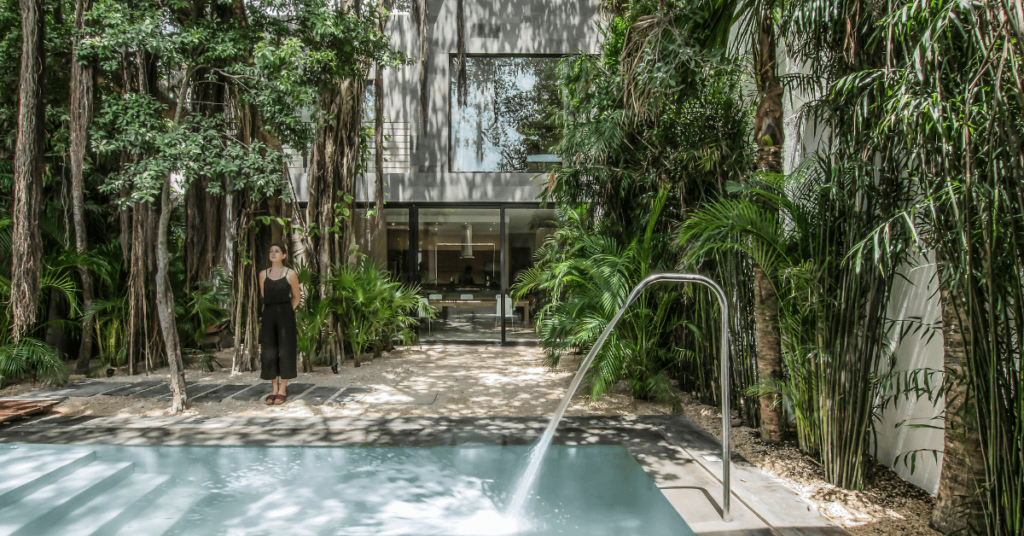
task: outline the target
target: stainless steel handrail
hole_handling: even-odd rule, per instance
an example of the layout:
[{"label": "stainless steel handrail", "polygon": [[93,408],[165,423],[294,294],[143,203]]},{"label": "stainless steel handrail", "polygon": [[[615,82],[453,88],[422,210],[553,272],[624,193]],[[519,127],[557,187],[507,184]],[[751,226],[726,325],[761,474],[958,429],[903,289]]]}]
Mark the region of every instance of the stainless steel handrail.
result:
[{"label": "stainless steel handrail", "polygon": [[607,338],[630,304],[634,302],[646,287],[656,282],[667,281],[686,283],[697,283],[705,285],[712,289],[720,303],[722,316],[721,352],[722,408],[722,455],[723,469],[722,478],[723,486],[722,519],[727,522],[731,521],[730,506],[730,424],[731,426],[729,379],[730,375],[728,337],[729,308],[725,293],[716,282],[704,276],[693,274],[664,273],[651,275],[638,284],[618,312],[599,337],[582,363],[571,383],[567,393],[558,407],[545,433],[545,437],[551,437],[595,357]]}]

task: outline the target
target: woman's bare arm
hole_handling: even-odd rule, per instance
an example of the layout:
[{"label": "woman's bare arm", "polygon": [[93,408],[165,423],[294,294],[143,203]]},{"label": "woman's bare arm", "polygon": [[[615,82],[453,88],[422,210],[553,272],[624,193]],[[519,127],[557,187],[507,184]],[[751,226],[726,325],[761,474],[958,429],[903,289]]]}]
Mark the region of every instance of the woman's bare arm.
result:
[{"label": "woman's bare arm", "polygon": [[259,277],[260,294],[262,298],[264,295],[264,282],[266,275],[266,270],[260,272]]},{"label": "woman's bare arm", "polygon": [[291,288],[291,299],[293,310],[298,307],[298,306],[301,301],[301,290],[298,278],[296,272],[290,269],[287,277]]}]

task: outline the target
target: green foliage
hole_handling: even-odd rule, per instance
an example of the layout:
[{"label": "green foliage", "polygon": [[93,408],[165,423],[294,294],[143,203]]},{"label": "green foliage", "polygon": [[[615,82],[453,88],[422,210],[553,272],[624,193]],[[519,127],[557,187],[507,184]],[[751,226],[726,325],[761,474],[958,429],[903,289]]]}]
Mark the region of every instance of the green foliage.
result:
[{"label": "green foliage", "polygon": [[648,222],[650,204],[664,187],[672,188],[659,230],[666,231],[670,222],[684,218],[688,209],[720,194],[722,185],[729,180],[739,180],[753,165],[753,146],[749,135],[750,109],[739,97],[741,73],[738,61],[696,47],[695,22],[706,18],[705,6],[676,3],[638,2],[601,29],[606,39],[601,55],[578,54],[564,59],[560,68],[565,109],[558,117],[564,133],[557,150],[564,164],[551,176],[544,198],[566,206],[588,205],[591,217],[600,215],[602,231],[623,239],[642,234]]},{"label": "green foliage", "polygon": [[[577,54],[561,61],[559,82],[564,105],[557,118],[564,131],[557,151],[564,165],[550,174],[544,194],[567,220],[546,248],[539,251],[539,264],[528,283],[546,291],[552,300],[537,324],[542,341],[557,355],[571,345],[592,340],[597,324],[577,324],[571,318],[573,302],[583,294],[580,286],[571,301],[564,286],[576,284],[576,279],[563,278],[570,265],[584,271],[589,285],[596,285],[594,255],[611,264],[620,254],[649,263],[648,271],[604,268],[601,284],[632,286],[653,270],[673,270],[679,261],[666,236],[696,208],[723,195],[725,182],[741,180],[753,166],[754,145],[750,136],[751,108],[741,97],[742,62],[724,55],[715,29],[731,20],[729,7],[722,4],[642,1],[626,4],[601,30],[605,41],[599,55]],[[670,399],[666,375],[679,380],[679,386],[713,404],[720,397],[717,334],[720,325],[713,299],[699,289],[652,290],[637,306],[628,345],[617,343],[615,356],[607,360],[606,377],[627,379],[638,396]],[[752,296],[749,285],[749,260],[738,253],[708,259],[697,269],[724,284],[736,301],[732,306],[733,401],[752,424],[757,420],[757,402],[744,395],[745,388],[754,382]],[[599,289],[595,287],[585,314],[600,303]],[[603,393],[608,381],[594,379],[592,394]],[[655,250],[645,249],[647,232],[657,237]],[[663,207],[656,218],[650,209],[657,204]],[[641,322],[648,322],[647,331],[638,329]]]},{"label": "green foliage", "polygon": [[[891,328],[884,314],[897,267],[905,256],[897,233],[879,265],[865,269],[847,260],[847,253],[876,229],[877,214],[859,210],[856,192],[871,188],[869,176],[849,163],[821,158],[810,158],[791,176],[759,175],[744,184],[731,184],[729,189],[738,196],[707,204],[682,225],[678,240],[688,247],[683,261],[695,262],[714,251],[739,250],[750,256],[775,283],[780,300],[779,316],[785,376],[782,382],[762,381],[750,390],[757,396],[780,391],[791,405],[801,449],[821,456],[827,479],[842,486],[858,488],[864,485],[866,459],[876,415],[875,405],[882,396],[875,375],[892,367],[887,335]],[[896,182],[892,191],[880,192],[897,199],[904,184]]]},{"label": "green foliage", "polygon": [[187,288],[183,282],[175,287],[182,290],[184,295],[175,300],[176,307],[175,314],[179,338],[205,354],[207,332],[209,328],[226,324],[230,318],[227,309],[231,301],[232,281],[221,267],[214,267],[211,280],[194,282],[191,288]]},{"label": "green foliage", "polygon": [[[585,206],[574,210],[558,209],[558,229],[538,251],[536,265],[522,275],[515,291],[515,300],[524,299],[527,293],[540,291],[553,298],[537,315],[538,333],[541,344],[549,350],[553,366],[562,354],[573,349],[587,352],[618,311],[636,284],[653,273],[669,270],[674,258],[669,252],[667,236],[655,232],[655,224],[667,198],[667,191],[663,191],[652,206],[650,224],[642,236],[624,244],[614,238],[592,234],[584,222]],[[632,304],[597,355],[587,379],[590,395],[596,398],[605,395],[620,381],[626,381],[634,397],[677,403],[664,371],[680,357],[671,340],[672,330],[681,323],[679,311],[672,306],[678,297],[678,289],[650,290]]]},{"label": "green foliage", "polygon": [[327,300],[331,309],[344,329],[345,339],[352,347],[352,353],[357,362],[362,354],[376,346],[381,348],[396,338],[403,344],[414,344],[417,339],[414,328],[419,324],[418,311],[428,318],[433,318],[435,312],[433,308],[423,303],[418,286],[408,286],[394,280],[389,272],[380,269],[374,263],[362,258],[356,265],[335,267],[330,278],[326,283],[331,292]]}]

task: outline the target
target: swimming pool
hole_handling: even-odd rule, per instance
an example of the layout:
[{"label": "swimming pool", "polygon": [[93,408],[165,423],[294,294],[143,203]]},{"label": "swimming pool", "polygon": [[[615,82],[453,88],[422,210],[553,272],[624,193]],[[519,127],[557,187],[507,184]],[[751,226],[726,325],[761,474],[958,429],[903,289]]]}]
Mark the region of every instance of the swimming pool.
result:
[{"label": "swimming pool", "polygon": [[[694,534],[624,446],[551,446],[520,519],[504,514],[507,497],[526,460],[530,446],[386,447],[291,447],[26,445],[0,447],[0,518],[0,534],[225,535],[437,535],[544,535],[548,534],[611,535],[641,534],[645,536]],[[74,459],[77,466],[57,478],[46,471]],[[28,489],[7,489],[23,480]],[[42,480],[27,480],[36,472]],[[63,485],[63,493],[51,489]]]}]

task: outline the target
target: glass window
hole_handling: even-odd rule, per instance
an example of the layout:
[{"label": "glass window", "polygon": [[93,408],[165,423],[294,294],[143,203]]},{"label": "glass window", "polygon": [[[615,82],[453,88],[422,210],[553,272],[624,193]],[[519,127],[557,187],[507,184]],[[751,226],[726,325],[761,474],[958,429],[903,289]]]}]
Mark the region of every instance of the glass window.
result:
[{"label": "glass window", "polygon": [[[505,209],[506,238],[506,271],[509,275],[510,297],[515,295],[525,273],[534,266],[537,252],[547,238],[553,234],[555,229],[555,214],[553,209]],[[543,292],[530,292],[525,296],[513,297],[512,302],[508,307],[510,314],[506,322],[506,340],[536,340],[535,318],[540,309],[548,301]]]},{"label": "glass window", "polygon": [[459,97],[457,56],[452,56],[450,68],[451,137],[451,171],[486,172],[543,171],[558,163],[553,149],[559,142],[561,133],[552,123],[552,118],[560,108],[561,102],[557,86],[557,65],[560,57],[507,57],[467,56],[466,61],[466,94],[461,103]]}]

